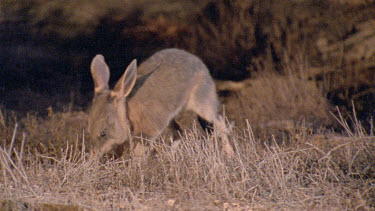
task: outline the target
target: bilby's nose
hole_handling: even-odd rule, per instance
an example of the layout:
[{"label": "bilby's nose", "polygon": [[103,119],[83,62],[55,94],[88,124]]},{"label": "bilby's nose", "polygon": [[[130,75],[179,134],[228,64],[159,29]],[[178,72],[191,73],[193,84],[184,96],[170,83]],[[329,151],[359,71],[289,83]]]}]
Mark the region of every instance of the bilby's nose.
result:
[{"label": "bilby's nose", "polygon": [[90,155],[90,159],[95,159],[99,158],[99,154],[97,149],[92,149]]}]

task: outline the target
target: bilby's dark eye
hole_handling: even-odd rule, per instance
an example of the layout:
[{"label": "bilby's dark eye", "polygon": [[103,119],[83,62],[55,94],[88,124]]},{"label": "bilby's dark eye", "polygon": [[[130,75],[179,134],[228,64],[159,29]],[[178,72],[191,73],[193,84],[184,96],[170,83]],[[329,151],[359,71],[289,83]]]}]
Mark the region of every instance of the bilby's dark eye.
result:
[{"label": "bilby's dark eye", "polygon": [[102,131],[100,135],[102,137],[106,136],[106,132],[104,131]]}]

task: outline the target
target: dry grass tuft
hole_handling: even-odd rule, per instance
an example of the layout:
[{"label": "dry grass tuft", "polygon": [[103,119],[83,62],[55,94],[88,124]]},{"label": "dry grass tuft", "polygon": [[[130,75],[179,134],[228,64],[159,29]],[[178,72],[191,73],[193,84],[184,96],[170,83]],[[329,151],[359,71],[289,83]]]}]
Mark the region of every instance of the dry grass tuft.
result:
[{"label": "dry grass tuft", "polygon": [[236,91],[224,101],[228,118],[236,121],[236,125],[240,128],[246,127],[246,120],[248,120],[255,132],[257,137],[268,140],[270,136],[275,136],[277,142],[293,139],[290,136],[302,129],[307,133],[316,133],[329,127],[336,126],[336,122],[330,112],[333,109],[324,94],[322,89],[314,79],[309,75],[310,71],[310,65],[301,57],[294,61],[285,61],[284,74],[278,74],[272,71],[268,71],[259,74],[253,79],[244,81],[247,87],[241,90]]},{"label": "dry grass tuft", "polygon": [[[153,150],[140,159],[119,159],[101,164],[87,158],[86,148],[74,145],[85,146],[87,140],[79,135],[69,140],[65,140],[67,144],[58,150],[54,148],[53,153],[30,148],[29,135],[17,137],[21,127],[6,125],[1,134],[2,142],[0,149],[0,190],[1,208],[6,209],[46,209],[52,207],[68,209],[159,209],[225,209],[232,210],[255,209],[367,209],[375,208],[375,152],[375,137],[364,133],[358,121],[357,130],[350,130],[338,115],[337,120],[346,128],[347,135],[323,134],[310,134],[308,129],[299,128],[293,135],[300,140],[288,146],[278,145],[275,140],[270,144],[259,144],[263,141],[256,139],[249,124],[242,130],[234,130],[230,136],[237,152],[233,160],[226,157],[218,148],[218,141],[216,137],[208,135],[202,136],[198,130],[186,131],[182,137],[182,143],[174,150],[162,140],[152,143]],[[46,127],[41,123],[33,123],[34,119],[29,117],[24,124],[36,124],[40,127]],[[9,136],[3,131],[12,131],[13,135]],[[54,133],[49,136],[59,139]]]}]

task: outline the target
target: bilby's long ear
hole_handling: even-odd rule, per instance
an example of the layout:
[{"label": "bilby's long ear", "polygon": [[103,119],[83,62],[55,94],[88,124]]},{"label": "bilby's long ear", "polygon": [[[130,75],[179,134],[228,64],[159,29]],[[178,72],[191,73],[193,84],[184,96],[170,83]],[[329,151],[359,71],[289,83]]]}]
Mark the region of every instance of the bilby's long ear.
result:
[{"label": "bilby's long ear", "polygon": [[109,68],[105,62],[103,55],[97,54],[93,59],[91,65],[91,74],[93,78],[95,87],[95,93],[97,93],[101,91],[106,90],[109,88],[108,85],[110,74]]},{"label": "bilby's long ear", "polygon": [[116,84],[111,94],[112,96],[117,97],[127,97],[130,93],[134,86],[136,80],[137,72],[137,61],[134,59],[127,68],[125,72],[120,79]]}]

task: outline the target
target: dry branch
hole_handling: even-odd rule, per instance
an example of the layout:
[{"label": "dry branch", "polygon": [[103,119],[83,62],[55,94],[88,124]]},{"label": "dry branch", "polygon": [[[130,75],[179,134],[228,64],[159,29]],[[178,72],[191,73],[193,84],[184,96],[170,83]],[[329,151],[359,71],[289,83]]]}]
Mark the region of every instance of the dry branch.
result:
[{"label": "dry branch", "polygon": [[[326,37],[323,37],[317,40],[317,46],[319,51],[323,54],[323,58],[327,59],[337,57],[342,59],[347,62],[356,62],[364,60],[367,61],[375,57],[375,20],[371,20],[361,23],[354,28],[356,32],[349,36],[345,39],[341,41],[337,41],[330,43]],[[369,67],[375,65],[374,59],[371,60],[373,61],[365,65]]]}]

